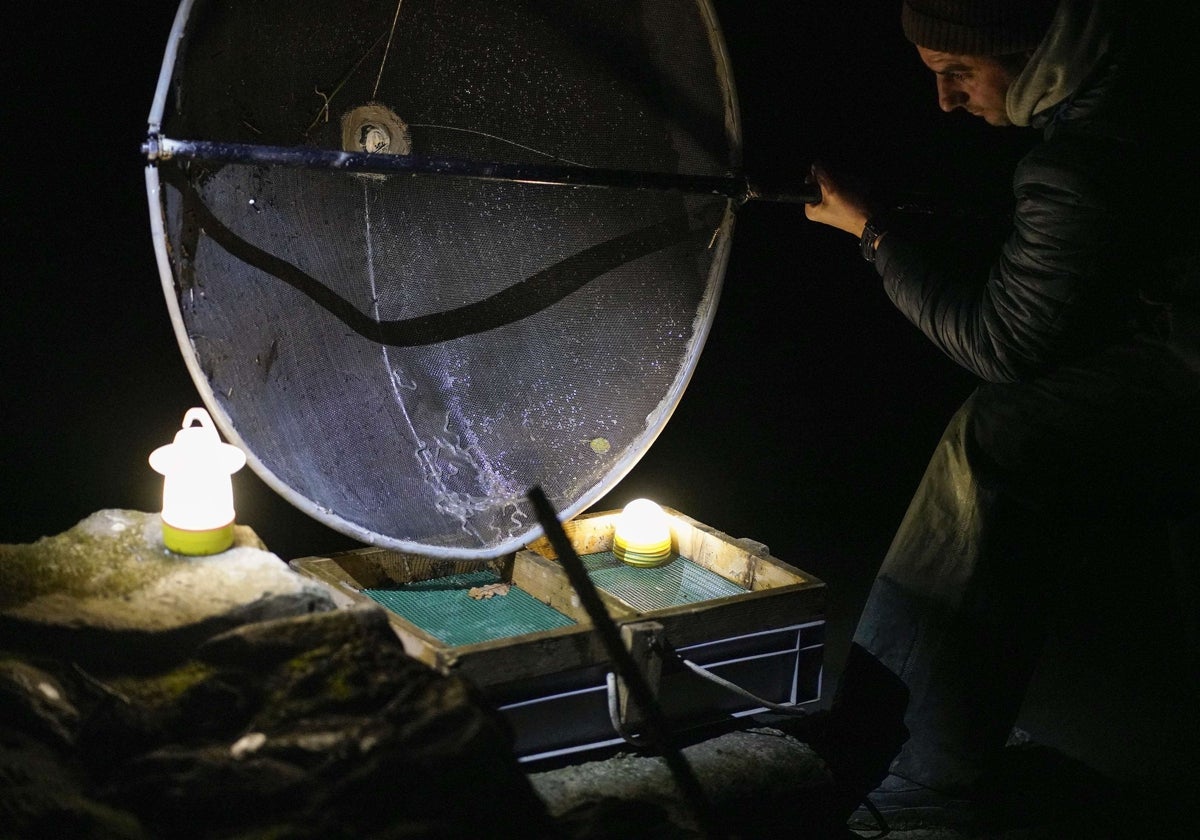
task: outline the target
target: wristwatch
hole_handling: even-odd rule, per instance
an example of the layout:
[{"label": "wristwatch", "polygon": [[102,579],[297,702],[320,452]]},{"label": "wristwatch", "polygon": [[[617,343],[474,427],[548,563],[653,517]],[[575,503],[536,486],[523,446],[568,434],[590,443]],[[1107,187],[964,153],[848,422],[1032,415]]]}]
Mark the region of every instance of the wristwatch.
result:
[{"label": "wristwatch", "polygon": [[869,263],[874,263],[876,256],[876,244],[879,238],[885,233],[880,218],[876,216],[866,222],[860,242],[860,252],[863,258]]}]

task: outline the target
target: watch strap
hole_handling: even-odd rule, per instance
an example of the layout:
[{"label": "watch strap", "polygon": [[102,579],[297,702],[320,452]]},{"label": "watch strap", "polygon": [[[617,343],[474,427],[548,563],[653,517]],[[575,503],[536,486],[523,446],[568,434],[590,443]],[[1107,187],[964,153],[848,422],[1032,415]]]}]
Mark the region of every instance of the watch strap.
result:
[{"label": "watch strap", "polygon": [[880,218],[876,216],[866,222],[860,241],[860,252],[863,258],[869,263],[875,263],[877,241],[885,232]]}]

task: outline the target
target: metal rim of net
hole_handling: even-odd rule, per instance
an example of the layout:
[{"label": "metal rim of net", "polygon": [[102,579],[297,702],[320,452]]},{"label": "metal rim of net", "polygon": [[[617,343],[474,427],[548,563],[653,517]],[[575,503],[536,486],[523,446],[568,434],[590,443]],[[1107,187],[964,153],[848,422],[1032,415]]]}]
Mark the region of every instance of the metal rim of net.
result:
[{"label": "metal rim of net", "polygon": [[[243,434],[227,396],[217,390],[183,310],[176,252],[166,216],[162,164],[171,159],[221,160],[223,154],[241,165],[358,171],[358,177],[374,168],[410,175],[424,165],[429,171],[415,172],[419,176],[445,174],[479,178],[481,167],[489,167],[486,176],[508,182],[558,184],[574,189],[580,184],[617,191],[666,190],[710,194],[722,208],[706,246],[713,256],[704,271],[704,288],[691,315],[690,332],[678,359],[677,368],[646,421],[620,453],[603,467],[601,479],[589,481],[582,492],[571,492],[554,500],[565,519],[589,507],[629,472],[661,432],[679,400],[693,372],[710,327],[729,254],[735,205],[745,198],[746,184],[726,171],[696,174],[688,172],[634,171],[602,166],[575,167],[481,162],[477,159],[405,154],[380,155],[336,149],[233,142],[223,137],[215,141],[167,138],[162,130],[181,55],[187,48],[188,27],[197,2],[186,0],[179,7],[167,47],[149,119],[146,178],[153,240],[164,292],[179,344],[191,376],[222,431],[247,453],[248,462],[265,483],[299,509],[338,531],[366,543],[397,550],[458,559],[489,559],[515,550],[541,534],[535,518],[525,514],[526,523],[494,539],[418,538],[388,532],[377,524],[366,525],[280,476],[279,464],[260,456],[258,443]],[[704,29],[719,91],[724,152],[733,171],[740,162],[740,132],[735,95],[722,36],[710,3],[700,0],[693,4],[697,23]],[[454,171],[455,165],[475,167],[475,172]]]}]

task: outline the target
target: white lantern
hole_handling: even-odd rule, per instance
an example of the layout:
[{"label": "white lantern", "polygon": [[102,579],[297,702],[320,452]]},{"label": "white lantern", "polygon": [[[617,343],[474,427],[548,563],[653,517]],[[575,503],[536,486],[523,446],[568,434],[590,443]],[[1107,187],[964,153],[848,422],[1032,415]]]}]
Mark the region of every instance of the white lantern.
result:
[{"label": "white lantern", "polygon": [[203,408],[192,408],[186,413],[181,430],[175,436],[174,443],[157,448],[149,457],[150,466],[164,476],[162,523],[164,545],[173,552],[190,555],[216,554],[228,549],[233,544],[235,516],[231,476],[245,464],[245,454],[236,447],[222,442],[208,412]]},{"label": "white lantern", "polygon": [[629,502],[618,516],[615,526],[613,545],[613,553],[621,561],[631,566],[652,567],[661,565],[671,560],[671,536],[668,516],[662,508],[652,501],[643,498]]}]

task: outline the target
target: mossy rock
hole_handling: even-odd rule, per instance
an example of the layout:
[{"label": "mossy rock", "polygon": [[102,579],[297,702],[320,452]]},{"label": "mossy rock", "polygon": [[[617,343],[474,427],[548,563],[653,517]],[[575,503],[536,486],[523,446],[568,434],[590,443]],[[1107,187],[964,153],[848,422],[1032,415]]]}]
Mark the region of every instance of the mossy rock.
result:
[{"label": "mossy rock", "polygon": [[332,597],[322,586],[293,572],[284,561],[267,551],[251,529],[238,526],[234,547],[218,555],[191,558],[171,553],[162,545],[160,516],[133,511],[107,510],[95,513],[66,532],[28,544],[0,546],[0,632],[11,649],[30,654],[73,655],[87,668],[125,670],[140,656],[149,671],[160,671],[165,663],[182,661],[204,639],[248,622],[335,609]]}]

